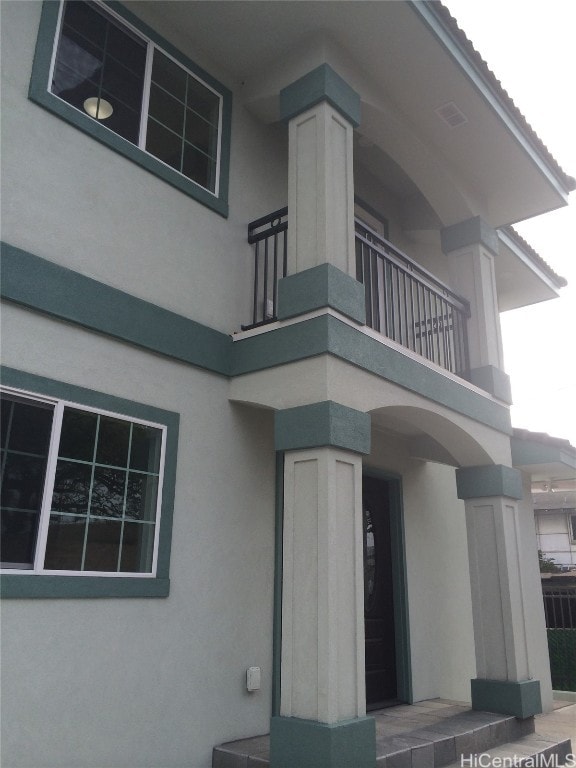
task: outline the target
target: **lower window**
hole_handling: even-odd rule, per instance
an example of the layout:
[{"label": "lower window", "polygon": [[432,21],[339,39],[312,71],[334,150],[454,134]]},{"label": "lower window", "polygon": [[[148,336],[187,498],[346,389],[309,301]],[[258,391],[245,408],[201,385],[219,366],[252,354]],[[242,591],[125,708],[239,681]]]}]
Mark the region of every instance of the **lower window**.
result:
[{"label": "lower window", "polygon": [[166,429],[163,425],[136,420],[120,414],[89,408],[69,402],[8,390],[1,392],[1,557],[3,569],[37,573],[89,575],[156,575]]}]

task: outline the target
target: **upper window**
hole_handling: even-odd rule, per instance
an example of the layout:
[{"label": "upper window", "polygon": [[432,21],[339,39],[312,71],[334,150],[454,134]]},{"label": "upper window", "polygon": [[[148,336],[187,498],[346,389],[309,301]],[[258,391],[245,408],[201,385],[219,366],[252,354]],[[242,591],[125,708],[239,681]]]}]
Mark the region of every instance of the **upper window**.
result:
[{"label": "upper window", "polygon": [[[82,0],[67,0],[60,5],[45,2],[30,91],[32,98],[200,200],[226,215],[227,172],[229,149],[230,96],[226,89],[142,25],[138,20],[116,5],[114,11],[101,3]],[[51,33],[53,42],[50,57],[46,53],[45,37]]]},{"label": "upper window", "polygon": [[39,573],[71,573],[89,575],[155,575],[159,532],[165,427],[67,403],[7,391],[1,393],[1,550],[2,568]]}]

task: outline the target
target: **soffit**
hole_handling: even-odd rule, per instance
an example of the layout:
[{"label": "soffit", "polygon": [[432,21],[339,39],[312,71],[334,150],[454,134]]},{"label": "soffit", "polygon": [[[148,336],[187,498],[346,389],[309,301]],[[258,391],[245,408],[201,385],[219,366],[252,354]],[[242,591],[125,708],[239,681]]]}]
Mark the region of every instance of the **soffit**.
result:
[{"label": "soffit", "polygon": [[[365,0],[332,2],[268,0],[264,3],[239,0],[176,2],[168,1],[127,3],[143,20],[162,18],[164,26],[190,41],[187,52],[193,59],[201,50],[205,59],[228,71],[231,86],[246,84],[254,92],[256,82],[320,34],[335,42],[376,87],[370,94],[361,91],[365,109],[382,106],[382,122],[388,112],[398,115],[400,129],[386,141],[406,141],[408,136],[445,171],[446,180],[461,188],[462,197],[471,199],[470,215],[481,214],[494,228],[516,222],[566,204],[566,190],[543,155],[530,149],[509,120],[502,119],[454,57],[456,53],[444,46],[410,3]],[[436,114],[437,108],[454,101],[468,121],[452,129]],[[440,215],[445,227],[462,219],[463,207],[445,205]],[[373,105],[375,92],[382,103]],[[394,156],[392,145],[383,148]],[[408,174],[415,179],[413,167]]]},{"label": "soffit", "polygon": [[540,499],[544,500],[544,494],[548,494],[550,504],[554,498],[557,502],[561,494],[576,494],[576,449],[568,440],[553,437],[545,433],[538,433],[527,430],[515,428],[511,443],[513,465],[518,468],[530,474],[533,486],[533,492],[541,494]]}]

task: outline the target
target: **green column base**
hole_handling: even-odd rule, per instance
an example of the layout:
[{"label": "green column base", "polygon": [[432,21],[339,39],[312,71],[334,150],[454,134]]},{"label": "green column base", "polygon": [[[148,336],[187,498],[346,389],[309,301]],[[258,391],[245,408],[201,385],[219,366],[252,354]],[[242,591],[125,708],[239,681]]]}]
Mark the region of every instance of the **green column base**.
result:
[{"label": "green column base", "polygon": [[375,720],[371,717],[367,717],[330,724],[296,718],[275,717],[271,718],[270,747],[270,768],[375,768],[376,754]]},{"label": "green column base", "polygon": [[539,680],[530,680],[517,682],[501,681],[482,679],[471,679],[472,709],[511,715],[523,719],[533,716],[542,712],[540,685]]},{"label": "green column base", "polygon": [[365,298],[364,286],[351,276],[343,272],[332,264],[325,263],[280,279],[278,283],[278,319],[283,320],[327,307],[335,309],[359,324],[364,325],[366,321]]}]

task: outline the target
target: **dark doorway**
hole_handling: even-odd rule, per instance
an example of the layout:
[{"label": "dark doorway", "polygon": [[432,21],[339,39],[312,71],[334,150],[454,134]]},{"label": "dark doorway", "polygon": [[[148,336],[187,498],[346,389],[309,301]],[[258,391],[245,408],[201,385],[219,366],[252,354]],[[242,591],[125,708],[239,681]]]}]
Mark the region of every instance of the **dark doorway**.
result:
[{"label": "dark doorway", "polygon": [[396,644],[393,576],[390,484],[387,480],[363,476],[364,563],[365,627],[366,691],[367,709],[375,709],[397,702],[398,690],[396,668]]}]

